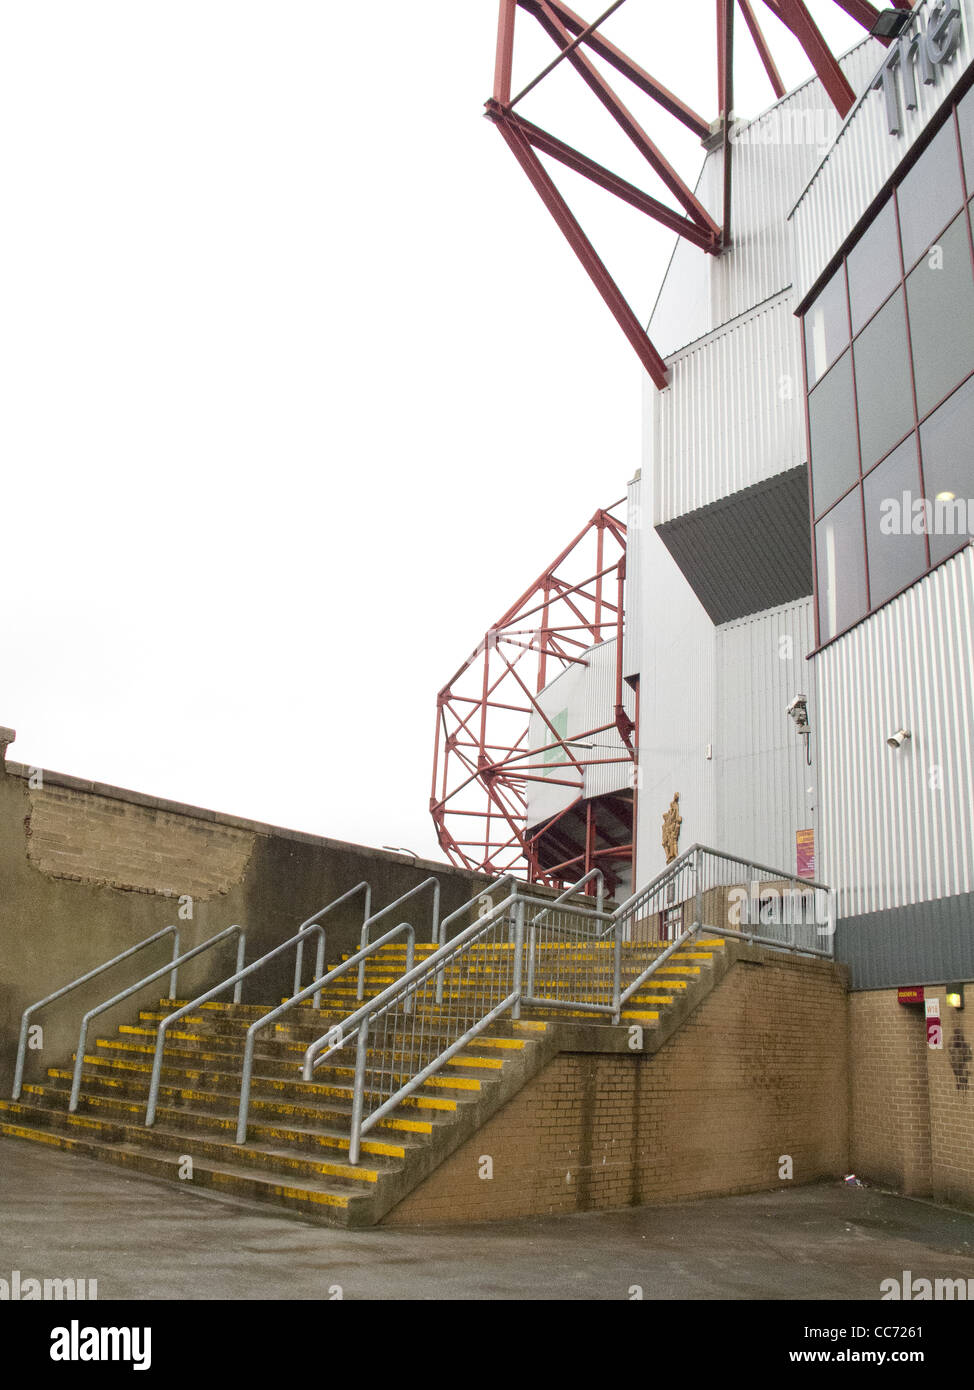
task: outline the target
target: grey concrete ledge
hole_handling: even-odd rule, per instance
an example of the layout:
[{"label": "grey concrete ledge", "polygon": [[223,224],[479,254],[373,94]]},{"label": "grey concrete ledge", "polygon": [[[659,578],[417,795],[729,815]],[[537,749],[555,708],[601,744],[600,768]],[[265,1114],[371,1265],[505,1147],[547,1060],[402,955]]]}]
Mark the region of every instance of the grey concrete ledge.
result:
[{"label": "grey concrete ledge", "polygon": [[472,871],[457,868],[445,861],[433,861],[324,837],[151,796],[135,791],[9,761],[5,769],[10,776],[27,779],[36,772],[41,773],[44,786],[57,787],[134,805],[151,810],[216,824],[257,834],[426,870],[432,873],[447,873],[474,883],[488,885],[492,880]]}]

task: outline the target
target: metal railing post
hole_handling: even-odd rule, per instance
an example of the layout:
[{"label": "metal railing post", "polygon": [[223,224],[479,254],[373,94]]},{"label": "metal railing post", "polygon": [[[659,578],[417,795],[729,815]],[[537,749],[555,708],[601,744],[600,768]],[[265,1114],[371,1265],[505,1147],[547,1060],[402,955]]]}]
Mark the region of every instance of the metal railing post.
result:
[{"label": "metal railing post", "polygon": [[[76,1111],[80,1097],[81,1081],[89,1023],[94,1018],[127,999],[149,984],[169,973],[171,966],[163,966],[126,989],[88,1011],[82,1019],[75,1061],[69,1107],[69,1113]],[[222,941],[235,932],[243,939],[245,935],[240,926],[230,926],[180,956],[179,963],[187,962]],[[238,958],[241,949],[238,945]]]},{"label": "metal railing post", "polygon": [[170,974],[169,987],[169,997],[174,1000],[177,998],[178,980],[178,966],[177,964],[180,953],[180,934],[177,926],[174,932],[173,954],[172,959],[173,963],[173,967]]},{"label": "metal railing post", "polygon": [[698,848],[695,852],[693,862],[693,870],[695,893],[695,909],[696,925],[701,928],[703,924],[703,911],[702,850]]},{"label": "metal railing post", "polygon": [[368,1046],[369,1020],[367,1016],[362,1021],[358,1031],[356,1054],[353,1101],[350,1131],[349,1160],[354,1166],[359,1161],[361,1142],[361,1129],[364,1104],[364,1080]]},{"label": "metal railing post", "polygon": [[525,901],[518,896],[515,906],[513,927],[514,933],[514,956],[513,989],[516,999],[512,1012],[512,1016],[515,1021],[520,1019],[521,1009],[523,966],[523,957],[525,937]]},{"label": "metal railing post", "polygon": [[620,1021],[621,1007],[621,979],[622,957],[622,918],[615,923],[614,958],[613,969],[614,973],[613,982],[613,1023],[617,1025]]},{"label": "metal railing post", "polygon": [[[21,1094],[30,1019],[37,1010],[65,996],[77,987],[95,978],[107,970],[167,935],[173,935],[175,943],[175,961],[179,956],[179,928],[173,925],[169,925],[125,950],[28,1007],[22,1014],[15,1071],[12,1099],[17,1101]],[[175,989],[176,972],[174,967],[170,976],[170,988]]]}]

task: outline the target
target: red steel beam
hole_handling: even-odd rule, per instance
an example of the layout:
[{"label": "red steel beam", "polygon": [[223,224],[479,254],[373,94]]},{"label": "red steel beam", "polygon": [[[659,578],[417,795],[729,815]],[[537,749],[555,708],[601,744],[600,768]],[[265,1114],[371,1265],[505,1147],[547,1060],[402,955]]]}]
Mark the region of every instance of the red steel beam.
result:
[{"label": "red steel beam", "polygon": [[[569,55],[568,60],[612,117],[651,166],[664,184],[683,206],[692,218],[715,235],[720,235],[720,228],[703,205],[643,129],[609,84],[604,79],[585,54],[577,50]],[[555,42],[564,48],[571,44],[571,36],[552,10],[549,0],[538,0],[540,9],[539,21]]]},{"label": "red steel beam", "polygon": [[529,142],[513,123],[506,119],[498,119],[496,125],[594,284],[658,389],[664,389],[668,381],[666,364],[651,342],[639,321],[546,171]]},{"label": "red steel beam", "polygon": [[[625,53],[600,34],[593,34],[585,41],[588,47],[694,133],[703,141],[710,133],[709,123],[667,88],[652,77]],[[585,21],[561,0],[549,0],[552,9],[566,27],[578,35],[586,26]],[[522,7],[536,15],[539,8],[538,0],[522,0]]]},{"label": "red steel beam", "polygon": [[827,94],[843,119],[848,113],[855,101],[855,94],[838,61],[828,46],[803,1],[799,0],[764,0],[800,42]]},{"label": "red steel beam", "polygon": [[[517,124],[533,147],[571,169],[633,207],[651,217],[669,230],[674,231],[702,249],[713,254],[719,250],[719,239],[694,222],[541,128],[513,113],[506,118]],[[500,111],[496,103],[487,102],[487,116],[495,120]]]},{"label": "red steel beam", "polygon": [[494,99],[503,105],[510,101],[513,64],[513,51],[517,4],[517,0],[500,0],[500,8],[495,65]]},{"label": "red steel beam", "polygon": [[730,245],[732,237],[732,178],[733,156],[731,137],[731,122],[734,98],[733,50],[734,36],[734,0],[717,0],[718,50],[718,102],[722,131],[723,193],[723,226],[722,243],[725,248]]},{"label": "red steel beam", "polygon": [[770,81],[775,97],[780,100],[786,93],[786,88],[759,23],[750,0],[739,0],[743,16]]}]

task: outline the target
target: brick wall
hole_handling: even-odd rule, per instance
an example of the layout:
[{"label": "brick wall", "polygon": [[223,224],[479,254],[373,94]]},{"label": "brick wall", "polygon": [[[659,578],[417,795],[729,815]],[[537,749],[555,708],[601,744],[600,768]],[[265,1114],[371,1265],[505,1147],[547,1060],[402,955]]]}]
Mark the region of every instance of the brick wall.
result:
[{"label": "brick wall", "polygon": [[[941,1051],[927,1048],[924,1008],[899,1004],[896,990],[862,992],[850,995],[850,1057],[852,1069],[852,1164],[862,1177],[884,1183],[906,1193],[974,1207],[974,1031],[967,1013],[946,1006],[946,987],[925,986],[926,999],[940,999],[944,1046]],[[967,1002],[970,1006],[974,990],[968,985]]]},{"label": "brick wall", "polygon": [[227,892],[243,878],[256,839],[253,832],[187,815],[171,813],[57,785],[28,788],[27,849],[29,862],[46,874],[79,882],[204,900]]},{"label": "brick wall", "polygon": [[[739,962],[655,1056],[561,1055],[385,1219],[387,1224],[509,1219],[530,1215],[601,1209],[694,1196],[770,1189],[781,1185],[779,1160],[791,1156],[795,1183],[842,1176],[847,1170],[847,1047],[845,979],[843,969],[821,962],[765,956],[765,964]],[[482,1159],[492,1159],[493,1178],[481,1179]]]}]

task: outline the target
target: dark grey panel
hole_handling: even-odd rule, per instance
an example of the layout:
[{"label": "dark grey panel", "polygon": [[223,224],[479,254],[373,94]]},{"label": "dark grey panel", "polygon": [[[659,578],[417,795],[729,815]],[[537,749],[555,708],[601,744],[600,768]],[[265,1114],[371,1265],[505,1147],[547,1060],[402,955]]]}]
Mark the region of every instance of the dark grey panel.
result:
[{"label": "dark grey panel", "polygon": [[724,623],[811,595],[812,577],[807,470],[802,465],[658,527],[657,531],[714,623]]},{"label": "dark grey panel", "polygon": [[974,980],[974,893],[839,920],[836,932],[836,958],[850,967],[852,989],[878,989],[914,984],[935,984]]}]

